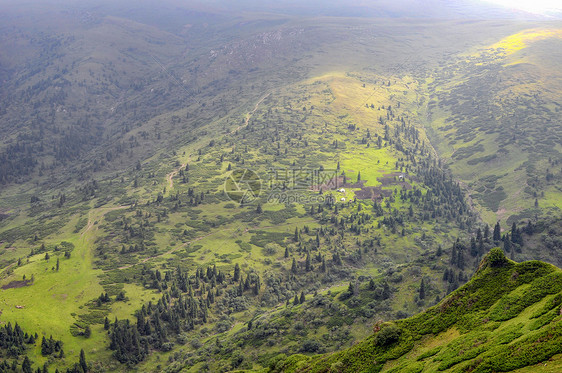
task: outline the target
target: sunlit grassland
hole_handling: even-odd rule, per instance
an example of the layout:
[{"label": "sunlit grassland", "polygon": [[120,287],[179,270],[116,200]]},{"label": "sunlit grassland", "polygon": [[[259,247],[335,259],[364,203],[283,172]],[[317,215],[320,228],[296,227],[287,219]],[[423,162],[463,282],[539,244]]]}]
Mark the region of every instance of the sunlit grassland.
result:
[{"label": "sunlit grassland", "polygon": [[[4,280],[4,284],[13,280],[21,280],[25,274],[28,280],[34,275],[34,282],[30,286],[0,291],[4,308],[2,312],[2,320],[18,321],[24,330],[33,330],[47,337],[52,336],[63,341],[66,356],[70,359],[76,359],[82,347],[93,357],[102,359],[109,356],[109,351],[99,348],[105,339],[105,333],[97,327],[93,328],[92,335],[89,339],[72,337],[68,328],[77,321],[75,315],[80,314],[85,303],[99,296],[104,291],[97,278],[101,271],[92,269],[93,254],[91,250],[96,228],[92,225],[92,231],[84,234],[72,233],[73,224],[68,224],[61,235],[66,241],[76,245],[69,260],[64,258],[64,251],[50,252],[51,258],[45,261],[45,254],[39,254],[29,258],[29,263],[15,269],[13,275]],[[33,360],[42,364],[46,359],[40,356],[40,343],[34,351]],[[100,211],[93,211],[90,216],[93,222],[98,221],[104,214]],[[58,258],[61,262],[59,271],[54,270]],[[55,245],[61,241],[51,242]],[[22,305],[23,309],[15,308]]]},{"label": "sunlit grassland", "polygon": [[528,29],[518,33],[509,36],[492,45],[491,48],[500,49],[505,53],[509,55],[521,50],[528,46],[530,43],[550,38],[562,38],[562,29],[557,29],[548,28],[544,29]]},{"label": "sunlit grassland", "polygon": [[[304,128],[303,137],[309,141],[310,151],[289,148],[287,157],[264,154],[263,149],[251,147],[242,155],[249,160],[242,165],[264,173],[271,164],[288,167],[293,163],[334,168],[340,161],[340,172],[345,171],[349,181],[354,183],[359,171],[367,186],[381,185],[377,179],[397,170],[395,164],[401,156],[387,147],[378,148],[372,137],[368,146],[358,142],[370,130],[371,136],[383,134],[383,127],[378,121],[385,111],[377,109],[393,102],[392,95],[401,95],[399,115],[415,108],[414,95],[404,95],[404,84],[392,80],[390,87],[375,87],[366,77],[364,87],[361,79],[338,73],[322,79],[317,92],[307,84],[299,86],[299,96],[288,87],[272,93],[267,103],[271,108],[286,111],[286,120]],[[312,231],[321,226],[308,214],[308,206],[297,205],[293,214],[282,223],[274,223],[268,218],[254,216],[248,221],[239,220],[236,216],[242,213],[254,213],[256,205],[241,207],[229,201],[216,197],[213,203],[206,203],[189,209],[187,214],[169,211],[166,217],[154,225],[155,250],[143,258],[131,255],[131,265],[142,261],[154,269],[166,270],[173,269],[180,259],[190,269],[216,265],[219,270],[230,271],[237,262],[246,271],[255,270],[261,273],[268,271],[286,272],[290,269],[291,259],[284,259],[282,250],[270,256],[264,255],[263,248],[251,243],[252,237],[260,231],[291,234],[307,225]],[[104,272],[92,269],[92,258],[95,240],[103,234],[99,227],[109,223],[103,221],[104,207],[91,210],[89,218],[93,225],[76,234],[71,232],[80,216],[74,217],[56,237],[74,243],[76,247],[69,260],[62,260],[59,273],[50,269],[56,261],[55,255],[45,264],[43,254],[32,257],[31,262],[17,269],[12,278],[19,278],[28,271],[37,272],[34,286],[9,290],[6,294],[16,294],[10,301],[25,303],[24,310],[13,309],[2,316],[9,320],[17,320],[18,312],[26,314],[24,328],[43,331],[63,340],[68,358],[75,355],[82,346],[93,360],[103,360],[110,355],[102,325],[92,325],[93,335],[88,339],[70,336],[69,326],[77,320],[73,315],[86,312],[84,304],[98,297],[104,290],[97,277]],[[219,193],[231,161],[216,163],[220,154],[228,153],[231,147],[214,149],[209,144],[218,130],[227,139],[240,140],[241,135],[229,132],[241,125],[245,114],[255,106],[249,103],[233,116],[240,124],[236,125],[234,119],[226,131],[222,121],[209,123],[209,134],[203,134],[194,142],[190,142],[175,153],[164,151],[142,165],[139,176],[153,172],[156,176],[138,179],[139,187],[134,189],[132,174],[124,174],[125,191],[143,206],[147,201],[153,203],[159,192],[168,197],[177,192],[186,193],[188,188]],[[422,232],[433,233],[435,226],[429,223],[405,227],[405,237],[399,237],[384,227],[378,229],[376,219],[369,228],[380,234],[381,244],[377,255],[382,261],[362,270],[366,276],[382,276],[380,265],[384,261],[391,263],[410,263],[423,251],[436,248],[437,241],[421,242]],[[123,287],[127,301],[112,303],[108,318],[130,318],[141,305],[158,298],[157,294],[138,285],[125,283]],[[177,174],[173,179],[173,191],[169,187],[167,175],[187,162],[190,166],[189,183],[183,184]],[[419,278],[408,277],[398,292],[408,299],[413,299]],[[146,366],[154,368],[165,361],[170,354],[155,353]],[[250,120],[262,124],[268,107],[259,106]],[[39,308],[26,306],[33,295],[35,303],[49,309],[50,318],[45,321]],[[282,211],[285,205],[264,203],[264,215]],[[192,235],[184,240],[173,234],[173,229],[185,229]],[[233,315],[239,320],[248,320],[256,309],[252,307],[242,315]],[[73,274],[60,284],[60,278],[72,263]],[[296,113],[303,105],[307,107],[305,121],[299,124],[302,116]],[[460,232],[453,229],[438,233],[451,238]],[[357,327],[353,338],[365,337],[365,329]],[[403,209],[407,206],[397,198],[392,208]],[[403,300],[392,303],[393,309],[403,309]],[[344,241],[344,245],[354,245],[355,237],[351,236]],[[248,244],[249,251],[242,250],[236,239]],[[131,217],[134,211],[122,210],[120,216]],[[341,148],[329,148],[336,139],[341,142]],[[227,219],[218,226],[210,225],[221,217]],[[294,254],[299,261],[303,261],[305,253]],[[365,201],[362,208],[371,208],[372,202]],[[358,125],[354,132],[347,128],[352,124]],[[205,224],[209,230],[199,229],[199,224]],[[398,186],[391,185],[385,188],[393,190]],[[34,356],[37,362],[44,361],[38,356]],[[354,196],[351,189],[346,196]],[[414,313],[414,307],[405,309]],[[113,182],[121,183],[118,177]]]},{"label": "sunlit grassland", "polygon": [[[510,223],[509,218],[518,216],[528,218],[535,215],[535,197],[540,206],[556,207],[558,203],[553,192],[556,186],[543,182],[547,169],[553,167],[546,162],[549,156],[555,160],[560,152],[556,143],[548,144],[543,132],[556,130],[550,123],[560,110],[551,103],[556,102],[555,94],[561,90],[555,70],[549,58],[541,60],[531,56],[540,55],[551,44],[561,36],[559,29],[529,29],[504,38],[500,41],[465,56],[466,60],[453,62],[435,76],[443,75],[427,85],[433,97],[428,108],[427,123],[433,144],[455,175],[467,189],[485,222],[492,224],[499,219],[506,228]],[[485,77],[489,80],[490,92],[481,92],[491,106],[483,106],[474,96],[479,90],[477,84],[484,82]],[[488,71],[496,71],[500,79],[496,79]],[[530,47],[534,49],[531,54],[526,53]]]}]

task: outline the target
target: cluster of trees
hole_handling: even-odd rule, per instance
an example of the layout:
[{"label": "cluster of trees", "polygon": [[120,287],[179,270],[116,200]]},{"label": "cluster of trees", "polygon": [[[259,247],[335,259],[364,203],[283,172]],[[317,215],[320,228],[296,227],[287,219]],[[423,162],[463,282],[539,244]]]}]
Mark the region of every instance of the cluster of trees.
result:
[{"label": "cluster of trees", "polygon": [[28,333],[24,333],[20,326],[16,323],[14,327],[9,321],[8,324],[0,327],[0,349],[5,353],[5,357],[17,358],[19,355],[23,354],[28,344],[34,344],[37,337],[37,335],[29,335]]},{"label": "cluster of trees", "polygon": [[193,275],[179,267],[173,271],[167,271],[163,274],[158,270],[143,269],[142,273],[143,281],[148,285],[163,292],[157,303],[149,302],[136,312],[136,324],[131,323],[127,320],[116,320],[111,324],[106,318],[105,327],[110,333],[110,349],[114,351],[114,356],[122,363],[135,364],[143,360],[151,349],[166,351],[170,350],[174,343],[171,337],[193,330],[196,326],[205,324],[209,321],[212,307],[217,307],[221,313],[244,310],[247,306],[246,295],[250,294],[254,296],[259,295],[260,285],[260,278],[255,272],[250,272],[244,278],[239,266],[236,266],[233,274],[228,276],[214,266],[204,268],[198,268]]},{"label": "cluster of trees", "polygon": [[[10,322],[5,325],[0,327],[0,373],[18,371],[18,365],[23,373],[44,373],[49,371],[47,362],[42,368],[39,368],[34,372],[32,368],[33,363],[26,354],[27,346],[34,346],[38,338],[37,333],[33,334],[29,334],[23,331],[17,323],[13,326]],[[51,356],[54,358],[64,358],[64,354],[61,341],[53,339],[53,337],[46,338],[43,336],[41,343],[41,354],[44,356]],[[67,373],[87,373],[89,368],[85,358],[85,353],[81,349],[80,359],[79,363],[76,363],[73,367],[66,370]],[[55,373],[59,373],[58,368]],[[21,364],[20,359],[22,355]]]},{"label": "cluster of trees", "polygon": [[[502,234],[500,222],[495,223],[492,232],[487,224],[483,227],[478,227],[475,234],[471,236],[469,242],[463,242],[458,238],[450,249],[449,267],[445,269],[442,279],[448,283],[448,292],[453,291],[461,285],[469,280],[468,275],[463,271],[467,270],[471,271],[483,256],[495,247],[501,247],[505,253],[510,254],[513,260],[515,252],[522,252],[524,244],[524,235],[531,236],[535,233],[536,227],[530,220],[527,223],[520,226],[514,221],[510,229]],[[438,256],[444,254],[440,246],[437,251]]]},{"label": "cluster of trees", "polygon": [[64,356],[64,352],[62,348],[62,342],[57,340],[54,340],[52,336],[51,335],[48,339],[43,336],[41,344],[41,354],[44,356],[49,356],[53,354],[57,354],[59,358],[63,358]]},{"label": "cluster of trees", "polygon": [[[281,302],[300,304],[306,300],[305,288],[349,277],[353,267],[362,266],[367,258],[371,259],[381,248],[381,237],[386,230],[403,236],[415,230],[421,221],[437,221],[446,225],[467,228],[475,223],[460,187],[443,168],[441,164],[429,156],[429,148],[420,139],[420,132],[404,117],[396,114],[397,110],[388,106],[384,134],[359,134],[357,128],[348,128],[361,143],[368,146],[374,136],[380,143],[393,144],[402,154],[394,166],[416,185],[412,187],[404,180],[387,181],[380,199],[372,201],[350,201],[339,203],[332,199],[329,203],[306,206],[306,214],[321,224],[318,229],[297,228],[294,235],[278,242],[282,246],[275,250],[258,241],[250,243],[263,247],[263,253],[267,257],[285,252],[286,264],[262,279],[258,273],[250,271],[243,274],[239,266],[235,265],[233,275],[223,274],[214,267],[198,269],[189,276],[185,270],[165,271],[143,269],[141,275],[134,278],[145,286],[162,292],[162,298],[155,304],[146,305],[138,311],[136,323],[121,321],[106,324],[111,336],[111,347],[119,361],[134,364],[144,359],[151,348],[166,350],[172,346],[173,336],[188,332],[218,316],[247,309],[251,303],[272,305]],[[315,129],[305,131],[303,127],[286,121],[253,121],[234,136],[213,142],[199,152],[200,159],[212,155],[214,160],[227,161],[230,169],[235,165],[243,165],[250,149],[258,149],[264,161],[282,155],[285,160],[290,152],[304,160],[323,141],[310,135]],[[218,197],[180,185],[177,193],[165,197],[165,192],[161,193],[135,216],[114,222],[126,232],[123,240],[127,241],[122,253],[141,252],[149,246],[140,243],[152,238],[154,223],[169,214],[186,211],[191,219],[186,224],[193,229],[188,230],[181,227],[170,230],[178,240],[185,240],[195,234],[209,231],[216,221],[197,220],[198,211],[190,208],[210,201]],[[459,242],[455,244],[455,254],[447,273],[447,279],[455,283],[464,279],[463,268],[468,249]],[[388,283],[372,284],[370,290],[373,301],[382,303],[391,296],[392,290]],[[248,211],[238,215],[248,221],[269,216],[260,203]],[[179,177],[187,184],[192,178],[189,165],[179,171]],[[423,282],[417,296],[423,300],[432,290],[431,285]],[[356,314],[373,316],[377,305]],[[349,301],[353,305],[361,300],[350,292]],[[346,145],[341,139],[337,149],[345,149]],[[229,145],[233,147],[229,154],[223,152]],[[302,148],[311,150],[304,154]]]}]

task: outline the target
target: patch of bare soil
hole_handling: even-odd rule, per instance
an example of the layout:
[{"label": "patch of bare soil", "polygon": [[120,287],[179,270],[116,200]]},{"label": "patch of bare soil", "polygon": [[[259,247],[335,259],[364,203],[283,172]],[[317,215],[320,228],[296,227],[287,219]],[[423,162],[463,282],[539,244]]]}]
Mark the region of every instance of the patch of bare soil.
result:
[{"label": "patch of bare soil", "polygon": [[26,286],[31,282],[27,280],[22,280],[24,281],[12,281],[9,283],[1,287],[3,290],[15,288],[20,288]]},{"label": "patch of bare soil", "polygon": [[392,191],[388,190],[384,190],[380,187],[374,187],[364,187],[360,190],[355,192],[355,196],[357,199],[364,200],[370,199],[371,200],[381,200],[385,197],[389,197],[392,195]]},{"label": "patch of bare soil", "polygon": [[386,174],[382,177],[377,179],[383,185],[378,187],[370,186],[368,187],[364,185],[365,181],[363,180],[352,183],[346,180],[345,184],[342,176],[338,176],[337,178],[333,178],[321,185],[315,185],[310,189],[315,191],[324,190],[322,191],[333,190],[338,190],[341,188],[359,188],[361,189],[355,192],[355,198],[362,200],[381,200],[386,197],[390,197],[392,194],[392,190],[384,190],[381,188],[395,185],[408,190],[412,189],[412,185],[406,181],[405,182],[404,174],[400,172],[396,172],[394,173]]},{"label": "patch of bare soil", "polygon": [[404,188],[408,190],[412,189],[412,187],[403,177],[399,177],[404,174],[398,172],[393,173],[387,174],[382,177],[377,179],[382,184],[383,188],[384,186],[397,185]]}]

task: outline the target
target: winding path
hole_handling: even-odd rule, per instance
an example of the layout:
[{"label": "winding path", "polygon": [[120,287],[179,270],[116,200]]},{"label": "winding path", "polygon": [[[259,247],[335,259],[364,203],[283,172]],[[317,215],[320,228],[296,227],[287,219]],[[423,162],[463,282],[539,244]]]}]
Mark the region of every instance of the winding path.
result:
[{"label": "winding path", "polygon": [[168,174],[167,174],[166,178],[168,183],[168,191],[171,191],[173,188],[173,177],[174,177],[178,174],[180,170],[186,167],[187,163],[188,162],[186,162],[176,169]]},{"label": "winding path", "polygon": [[85,228],[81,233],[81,237],[84,238],[85,234],[91,230],[95,224],[96,220],[92,218],[92,211],[105,210],[101,215],[96,218],[100,218],[102,217],[109,212],[122,209],[128,208],[131,206],[127,206],[123,205],[125,206],[106,207],[102,207],[95,209],[95,208],[89,211],[88,218],[88,222]]},{"label": "winding path", "polygon": [[[244,120],[244,124],[240,125],[233,130],[228,133],[231,134],[235,132],[248,125],[250,120],[253,115],[257,110],[259,106],[271,93],[267,93],[258,100],[255,105],[252,111],[248,112]],[[168,194],[173,188],[174,184],[173,179],[179,172],[182,169],[187,165],[187,162],[182,164],[182,165],[166,175]],[[190,153],[189,158],[192,157]]]},{"label": "winding path", "polygon": [[233,130],[229,133],[233,133],[248,125],[250,120],[253,115],[257,110],[259,106],[271,93],[268,93],[261,97],[259,101],[257,101],[252,111],[247,113],[243,125],[239,125],[236,129]]}]

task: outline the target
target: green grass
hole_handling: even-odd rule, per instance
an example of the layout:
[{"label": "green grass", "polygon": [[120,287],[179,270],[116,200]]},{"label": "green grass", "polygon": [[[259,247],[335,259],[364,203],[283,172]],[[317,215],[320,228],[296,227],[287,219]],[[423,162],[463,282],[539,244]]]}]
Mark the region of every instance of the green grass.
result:
[{"label": "green grass", "polygon": [[[303,371],[311,372],[322,371],[328,367],[338,365],[342,371],[365,371],[372,368],[378,371],[436,371],[459,372],[469,368],[479,372],[499,369],[506,371],[535,367],[538,362],[545,368],[550,364],[547,360],[554,356],[554,367],[558,367],[560,318],[556,316],[539,328],[532,327],[531,317],[552,298],[547,295],[557,290],[544,288],[545,282],[559,288],[559,282],[552,281],[551,277],[562,275],[562,270],[540,262],[513,263],[508,261],[503,267],[493,267],[488,259],[484,259],[479,270],[470,282],[450,295],[437,305],[412,318],[395,322],[401,333],[398,341],[382,345],[376,343],[381,330],[350,349],[334,354],[306,359],[300,367],[294,365],[288,357],[282,371],[296,372]],[[505,309],[504,299],[513,298],[516,308],[510,307],[508,312],[513,311],[508,318],[494,324],[491,320],[499,307]],[[472,326],[467,329],[463,326],[469,319]],[[534,296],[523,296],[531,291]],[[392,327],[383,325],[383,329]]]},{"label": "green grass", "polygon": [[[44,253],[28,257],[30,262],[14,269],[12,274],[3,280],[1,284],[6,284],[14,280],[21,280],[25,274],[27,280],[34,276],[34,282],[26,287],[3,290],[0,294],[0,301],[3,305],[2,320],[17,320],[24,330],[31,330],[47,337],[51,336],[62,341],[67,359],[76,360],[82,347],[91,359],[101,361],[109,358],[110,352],[100,346],[105,344],[106,334],[101,325],[92,325],[92,336],[87,339],[83,337],[71,337],[69,327],[79,320],[79,316],[88,313],[86,303],[98,297],[105,290],[99,283],[99,276],[102,272],[93,268],[93,248],[95,239],[99,234],[97,226],[108,209],[103,209],[93,210],[88,215],[90,224],[79,233],[72,233],[76,221],[71,221],[61,235],[75,246],[69,259],[64,258],[64,251],[49,252],[51,258],[47,261]],[[128,305],[118,304],[114,310],[115,316],[130,317],[137,304],[148,295],[144,290],[140,292],[133,287],[126,285],[125,289],[130,300]],[[32,350],[30,358],[37,363],[42,364],[47,360],[40,355],[40,346]],[[58,257],[60,261],[60,271],[53,270]],[[64,364],[54,364],[62,368]],[[23,309],[15,308],[23,305]]]},{"label": "green grass", "polygon": [[[221,193],[228,167],[254,169],[266,181],[270,168],[335,168],[338,162],[350,181],[355,181],[359,171],[366,186],[381,186],[384,176],[408,168],[408,182],[424,195],[436,185],[426,185],[421,176],[438,153],[447,159],[455,149],[471,147],[450,165],[454,174],[482,196],[473,195],[488,223],[515,213],[527,214],[534,206],[534,199],[517,197],[527,180],[526,154],[512,152],[504,158],[492,158],[498,149],[489,138],[472,140],[452,128],[441,133],[456,138],[451,146],[445,140],[431,143],[425,131],[440,132],[455,105],[427,110],[428,94],[449,94],[466,79],[459,76],[447,82],[440,71],[431,72],[395,66],[406,62],[403,47],[419,58],[426,58],[434,69],[448,41],[428,49],[417,28],[399,20],[394,24],[408,39],[407,47],[388,31],[393,22],[360,22],[353,31],[346,20],[292,20],[289,25],[312,25],[306,44],[294,50],[295,43],[264,49],[284,56],[263,61],[249,72],[235,65],[239,55],[207,61],[209,43],[188,52],[201,60],[181,59],[174,63],[174,47],[182,44],[176,37],[151,49],[175,77],[190,69],[205,71],[188,84],[198,88],[190,99],[164,76],[150,75],[145,56],[134,62],[143,66],[130,82],[147,84],[133,93],[136,110],[120,106],[121,91],[106,87],[102,103],[120,104],[108,120],[91,102],[92,111],[114,125],[115,134],[80,161],[99,184],[93,195],[81,193],[82,182],[67,182],[63,188],[69,199],[61,209],[50,198],[62,189],[39,181],[68,177],[62,168],[22,185],[1,190],[2,209],[14,214],[0,228],[2,238],[0,260],[8,266],[24,257],[22,267],[3,267],[0,285],[34,274],[33,286],[0,291],[1,321],[19,321],[25,331],[50,335],[63,341],[67,359],[54,365],[62,369],[75,361],[80,347],[85,349],[89,360],[108,371],[129,370],[111,359],[106,330],[94,323],[91,338],[72,337],[69,330],[76,321],[103,316],[133,319],[134,311],[163,295],[142,282],[142,270],[168,271],[179,267],[192,272],[213,265],[230,275],[237,263],[245,276],[253,270],[262,276],[262,288],[257,297],[250,298],[248,310],[233,313],[234,328],[218,335],[214,329],[225,311],[212,308],[209,322],[185,333],[187,342],[197,337],[204,344],[200,349],[178,340],[172,352],[154,352],[137,368],[141,371],[159,371],[171,364],[197,369],[229,370],[236,351],[244,356],[243,368],[264,367],[279,353],[298,353],[305,340],[321,341],[323,351],[335,352],[369,336],[373,319],[388,319],[417,313],[445,295],[448,284],[440,279],[449,261],[448,252],[440,258],[434,255],[438,244],[447,249],[460,236],[473,229],[474,217],[456,215],[462,208],[454,198],[432,201],[445,212],[433,218],[423,201],[383,199],[384,216],[374,216],[371,201],[360,201],[364,222],[356,204],[349,204],[360,188],[346,188],[346,203],[339,203],[340,192],[323,191],[336,196],[338,208],[310,214],[310,204],[267,203],[267,189],[261,198],[263,212],[259,215],[255,204],[241,208]],[[411,350],[412,362],[398,359],[388,367],[417,371],[431,358],[444,358],[430,366],[453,364],[456,351],[434,350],[439,340],[453,340],[458,331],[444,330]],[[114,41],[121,52],[132,46],[142,48],[142,40],[130,40],[132,34],[160,41],[170,35],[158,31],[153,35],[140,24],[111,18],[107,30],[96,27],[86,40],[95,41],[95,32]],[[89,58],[114,61],[114,65],[86,63],[70,79],[98,83],[130,65],[130,52],[113,54],[101,43]],[[390,277],[394,296],[369,306],[373,292],[364,288],[370,278],[380,280]],[[329,273],[319,273],[320,263],[313,259],[314,271],[290,274],[292,259],[304,264],[307,251],[326,257]],[[432,41],[443,34],[464,35],[476,27],[453,21],[425,31]],[[539,203],[555,215],[560,207],[559,191],[551,184],[536,187],[546,191]],[[247,321],[262,319],[279,330],[274,339],[247,332]],[[101,292],[122,290],[128,299],[96,309],[91,303]],[[64,240],[76,245],[69,260],[49,249]],[[359,39],[372,36],[372,26],[381,34],[367,47],[346,41],[351,32]],[[395,134],[402,120],[420,133],[416,145],[402,132]],[[498,35],[518,26],[485,23],[477,25]],[[422,276],[431,284],[426,301],[415,302]],[[315,291],[329,299],[335,314],[313,304]],[[393,145],[376,143],[375,135],[385,136],[381,120],[389,125]],[[339,298],[356,278],[363,290],[349,299]],[[285,301],[305,291],[309,304],[285,307]],[[508,174],[492,185],[481,177],[497,174],[494,162]],[[46,263],[43,253],[24,258],[44,241],[52,258]],[[109,151],[120,141],[131,143],[111,161]],[[179,174],[183,164],[189,164],[189,183],[183,184]],[[388,217],[404,218],[397,228],[381,223]],[[37,346],[29,354],[38,365],[45,361]],[[108,160],[98,171],[90,171],[92,160]],[[344,259],[338,268],[329,262],[337,251]],[[278,245],[276,254],[267,255],[264,248],[273,241]],[[196,205],[190,202],[189,189],[205,200]],[[308,198],[319,195],[311,190],[298,190],[296,195]],[[39,193],[42,205],[29,207],[30,197]],[[57,114],[57,123],[72,123],[72,118]],[[134,205],[131,209],[108,211],[109,206]],[[541,173],[548,166],[543,158],[535,163]],[[391,192],[400,188],[392,181],[382,189]],[[252,42],[244,42],[237,51],[252,50]],[[301,242],[293,242],[294,229],[301,230]],[[78,95],[73,95],[72,106],[83,107]],[[328,229],[316,247],[316,232]],[[474,259],[469,257],[464,274],[470,273]],[[222,46],[231,42],[220,37],[212,42]],[[394,117],[379,107],[392,105]],[[270,287],[281,293],[266,299]],[[398,140],[411,157],[396,149]],[[483,38],[470,32],[470,43]],[[60,271],[50,270],[60,257]],[[215,351],[218,337],[225,347]],[[296,356],[289,365],[308,358]],[[482,139],[483,152],[474,147]],[[274,286],[264,285],[271,275]],[[284,257],[285,246],[290,250],[289,258]],[[525,305],[518,297],[510,300]],[[276,279],[285,286],[276,288]]]},{"label": "green grass", "polygon": [[[447,159],[452,171],[466,186],[486,222],[493,224],[499,219],[503,225],[509,217],[533,209],[536,197],[541,207],[553,207],[558,215],[560,198],[553,192],[559,176],[556,171],[552,180],[545,180],[546,170],[554,165],[548,160],[559,159],[560,152],[555,144],[550,144],[550,136],[557,136],[559,128],[550,121],[559,116],[559,110],[552,105],[562,91],[562,87],[548,78],[548,70],[557,68],[543,50],[550,44],[554,45],[559,41],[560,30],[549,31],[530,29],[524,32],[514,34],[491,46],[482,48],[474,53],[449,60],[442,70],[436,70],[436,79],[427,85],[435,105],[428,107],[427,124],[430,128],[431,139],[441,156]],[[470,95],[481,90],[481,84],[486,81],[489,87],[485,102],[477,108],[468,105]],[[486,176],[500,176],[495,186],[491,189],[479,180]],[[537,89],[546,90],[547,85],[549,93],[541,97],[533,97],[528,93]],[[493,50],[500,45],[509,45],[506,52],[497,53]],[[527,80],[532,71],[543,71],[531,81]],[[478,73],[483,65],[491,72],[482,75]],[[502,80],[494,81],[491,74],[502,74]],[[524,125],[514,118],[526,118]],[[518,83],[511,85],[507,83],[514,80]]]}]

